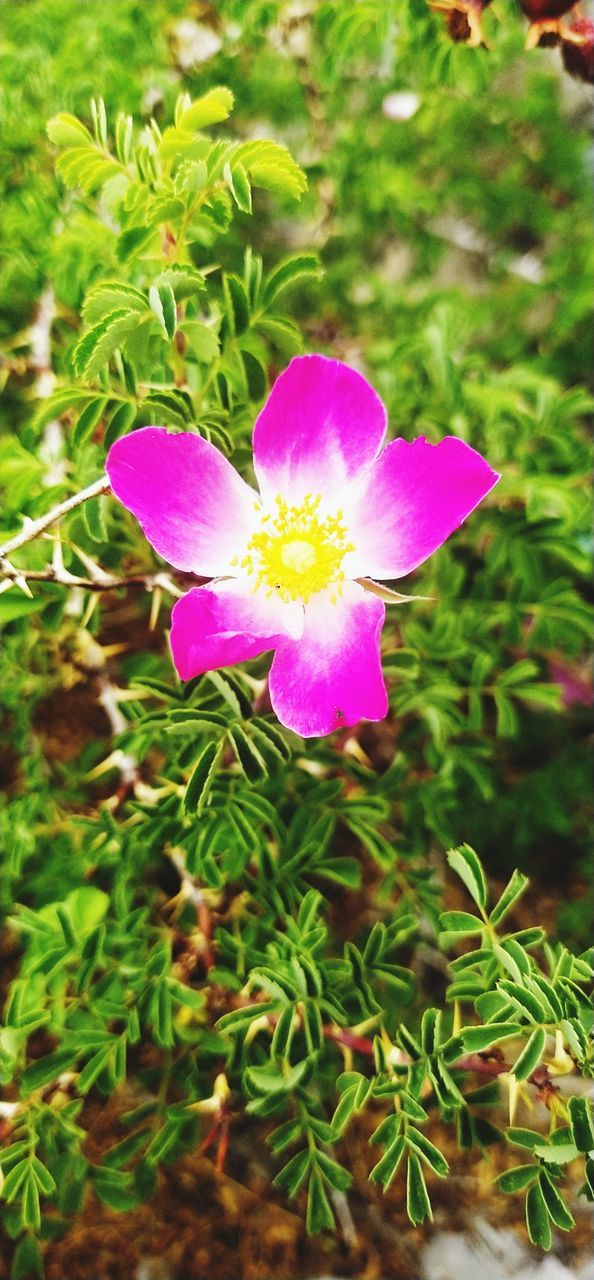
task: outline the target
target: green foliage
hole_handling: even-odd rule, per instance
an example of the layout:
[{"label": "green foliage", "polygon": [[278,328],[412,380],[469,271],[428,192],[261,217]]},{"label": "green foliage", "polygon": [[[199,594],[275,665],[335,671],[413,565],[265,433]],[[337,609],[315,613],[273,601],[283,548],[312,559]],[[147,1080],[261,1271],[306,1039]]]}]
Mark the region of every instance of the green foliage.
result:
[{"label": "green foliage", "polygon": [[[5,408],[0,419],[3,542],[103,474],[106,451],[117,437],[152,421],[203,435],[249,476],[251,426],[274,377],[296,352],[323,348],[364,368],[387,402],[394,432],[437,440],[454,433],[481,450],[504,477],[490,500],[414,578],[415,602],[392,607],[384,647],[392,710],[386,723],[306,743],[276,724],[267,704],[264,661],[177,683],[166,644],[169,602],[194,581],[158,565],[135,522],[108,496],[95,497],[9,557],[30,586],[5,577],[0,589],[0,703],[10,746],[2,754],[0,902],[11,964],[0,1037],[0,1076],[13,1102],[1,1155],[6,1233],[15,1241],[11,1279],[43,1273],[40,1246],[53,1222],[77,1216],[88,1188],[106,1206],[127,1212],[156,1191],[161,1164],[206,1141],[216,1147],[240,1110],[267,1142],[275,1187],[296,1200],[311,1232],[332,1230],[337,1196],[350,1188],[348,1133],[371,1132],[372,1182],[405,1203],[413,1225],[429,1220],[435,1179],[449,1177],[442,1137],[452,1127],[461,1150],[510,1149],[497,1189],[525,1198],[528,1236],[541,1249],[573,1225],[569,1175],[583,1170],[585,1195],[594,1196],[593,1113],[577,1079],[593,1076],[588,828],[587,691],[582,673],[591,631],[590,454],[583,420],[591,410],[586,316],[591,306],[591,241],[581,122],[564,114],[556,81],[536,50],[527,62],[511,19],[488,53],[449,45],[424,1],[325,0],[289,24],[281,0],[220,0],[222,50],[211,63],[182,66],[174,31],[182,0],[73,6],[62,0],[31,0],[4,15],[7,122],[1,221],[8,252],[0,277]],[[119,1134],[97,1164],[86,1156],[86,1099],[115,1094]],[[547,940],[528,873],[538,888],[559,878],[569,902]],[[449,956],[444,1000],[425,985],[422,955],[428,939]],[[54,383],[44,385],[29,326],[41,323],[48,288],[54,313],[46,325]],[[419,107],[405,123],[389,116],[387,93],[414,92]],[[524,1128],[523,1099],[536,1095],[548,1108],[549,1127]]]}]

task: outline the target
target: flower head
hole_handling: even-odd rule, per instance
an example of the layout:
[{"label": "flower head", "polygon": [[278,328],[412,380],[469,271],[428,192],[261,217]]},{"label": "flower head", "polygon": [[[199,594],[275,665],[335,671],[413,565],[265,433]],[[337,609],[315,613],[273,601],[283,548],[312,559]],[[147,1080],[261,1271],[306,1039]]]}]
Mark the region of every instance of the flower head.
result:
[{"label": "flower head", "polygon": [[565,69],[574,77],[582,80],[586,83],[594,84],[594,19],[586,17],[582,18],[578,17],[569,25],[562,25],[560,30],[562,56]]},{"label": "flower head", "polygon": [[489,6],[492,0],[429,0],[430,9],[444,14],[446,28],[451,40],[457,43],[464,43],[476,47],[486,44],[482,26],[482,18],[484,10]]},{"label": "flower head", "polygon": [[383,402],[359,373],[338,361],[315,355],[296,358],[278,379],[253,428],[254,466],[259,492],[247,485],[218,450],[197,435],[148,426],[118,440],[110,450],[106,466],[113,493],[134,513],[156,551],[176,567],[214,580],[191,590],[174,605],[170,647],[181,679],[246,660],[274,648],[269,688],[272,704],[280,722],[304,736],[319,736],[365,719],[380,720],[388,709],[379,648],[386,607],[377,593],[365,589],[366,579],[395,579],[412,571],[438,547],[492,488],[499,478],[479,454],[458,438],[447,437],[435,446],[420,437],[411,444],[399,438],[382,449],[387,423]]}]

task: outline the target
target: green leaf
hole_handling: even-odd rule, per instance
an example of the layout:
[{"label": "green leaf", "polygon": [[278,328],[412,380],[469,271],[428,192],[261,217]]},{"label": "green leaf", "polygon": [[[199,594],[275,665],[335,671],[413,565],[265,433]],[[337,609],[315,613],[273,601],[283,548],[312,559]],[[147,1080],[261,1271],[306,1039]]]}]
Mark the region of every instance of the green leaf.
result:
[{"label": "green leaf", "polygon": [[497,925],[505,916],[513,906],[518,899],[525,891],[529,883],[528,877],[516,869],[512,875],[498,902],[491,913],[489,920],[492,925]]},{"label": "green leaf", "polygon": [[318,1170],[314,1168],[311,1173],[308,1188],[308,1193],[306,1217],[306,1228],[309,1235],[319,1234],[326,1230],[331,1231],[334,1227],[334,1217],[323,1181]]},{"label": "green leaf", "polygon": [[115,310],[124,310],[134,312],[139,315],[148,312],[148,301],[146,295],[136,288],[124,282],[118,281],[102,281],[91,289],[86,296],[82,310],[83,318],[87,324],[93,325]]},{"label": "green leaf", "polygon": [[137,414],[137,406],[132,403],[127,402],[119,404],[113,413],[104,434],[104,446],[107,450],[118,439],[129,431],[135,421]]},{"label": "green leaf", "polygon": [[243,727],[239,724],[234,724],[228,730],[228,736],[237,759],[248,781],[257,782],[268,774],[268,769],[265,761],[256,745]]},{"label": "green leaf", "polygon": [[469,1053],[482,1052],[501,1041],[515,1037],[521,1033],[522,1029],[521,1025],[517,1023],[493,1023],[482,1026],[463,1028],[460,1033],[465,1052]]},{"label": "green leaf", "polygon": [[307,182],[304,172],[293,159],[286,147],[273,141],[265,140],[256,140],[238,144],[230,156],[228,162],[232,173],[239,164],[247,171],[253,185],[284,195],[299,199],[306,188]]},{"label": "green leaf", "polygon": [[547,1021],[547,1011],[541,999],[517,983],[506,980],[502,980],[499,985],[500,989],[508,996],[512,1003],[532,1021],[539,1023]]},{"label": "green leaf", "polygon": [[32,1280],[32,1277],[38,1277],[42,1280],[44,1274],[42,1256],[38,1241],[34,1235],[26,1234],[17,1244],[12,1260],[10,1274],[10,1280]]},{"label": "green leaf", "polygon": [[94,430],[104,413],[108,400],[107,396],[99,396],[92,399],[82,411],[73,429],[71,438],[73,450],[78,450],[91,436]]},{"label": "green leaf", "polygon": [[212,89],[189,105],[178,116],[176,113],[176,127],[183,130],[195,131],[227,119],[233,109],[234,101],[234,95],[229,89],[223,86],[219,86]]},{"label": "green leaf", "polygon": [[592,1120],[592,1108],[587,1098],[582,1096],[576,1096],[569,1099],[568,1108],[572,1134],[573,1139],[578,1150],[588,1153],[594,1152],[594,1128]]},{"label": "green leaf", "polygon": [[293,1036],[295,1012],[293,1005],[287,1005],[280,1014],[275,1029],[271,1045],[271,1058],[285,1059],[289,1056],[291,1041]]},{"label": "green leaf", "polygon": [[538,1170],[534,1164],[524,1164],[513,1167],[498,1175],[496,1182],[500,1190],[506,1194],[512,1194],[518,1191],[523,1191],[535,1180],[538,1175]]},{"label": "green leaf", "polygon": [[61,1049],[43,1057],[30,1064],[23,1073],[21,1079],[21,1090],[24,1097],[54,1082],[62,1072],[72,1067],[74,1060],[74,1052],[70,1049]]},{"label": "green leaf", "polygon": [[526,1220],[528,1232],[531,1243],[547,1251],[551,1248],[552,1237],[548,1212],[545,1200],[539,1183],[535,1183],[529,1188],[526,1200]]},{"label": "green leaf", "polygon": [[539,1183],[548,1214],[555,1226],[564,1231],[571,1231],[575,1226],[575,1220],[565,1203],[550,1175],[547,1170],[541,1170],[539,1177]]},{"label": "green leaf", "polygon": [[460,934],[462,936],[468,936],[480,933],[485,927],[484,923],[475,916],[469,913],[461,911],[447,911],[440,914],[440,925],[443,931]]},{"label": "green leaf", "polygon": [[397,1135],[389,1145],[381,1158],[373,1168],[370,1175],[370,1180],[381,1185],[385,1193],[391,1184],[397,1172],[406,1148],[405,1140],[402,1135]]},{"label": "green leaf", "polygon": [[578,1158],[580,1153],[574,1143],[553,1143],[545,1145],[534,1145],[533,1150],[535,1155],[546,1163],[562,1165],[568,1163]]},{"label": "green leaf", "polygon": [[172,264],[159,273],[154,282],[155,286],[168,285],[172,290],[177,303],[194,296],[205,289],[205,279],[203,274],[190,265],[186,264]]},{"label": "green leaf", "polygon": [[24,1182],[21,1198],[21,1210],[24,1227],[39,1233],[41,1222],[40,1197],[38,1185],[34,1175],[32,1167],[29,1167],[27,1176]]},{"label": "green leaf", "polygon": [[409,1153],[407,1169],[407,1210],[408,1216],[413,1225],[420,1225],[423,1221],[432,1219],[432,1212],[424,1177],[419,1158],[415,1154]]},{"label": "green leaf", "polygon": [[163,330],[166,337],[171,340],[175,336],[176,328],[176,305],[173,290],[170,284],[162,283],[163,284],[151,286],[149,293],[149,300],[151,308]]},{"label": "green leaf", "polygon": [[450,865],[462,880],[476,904],[484,910],[487,903],[487,885],[483,869],[479,859],[474,850],[468,844],[464,844],[455,849],[449,851],[446,856]]},{"label": "green leaf", "polygon": [[331,1159],[324,1151],[317,1149],[315,1157],[316,1164],[325,1180],[336,1190],[344,1192],[348,1190],[352,1182],[352,1176],[345,1168],[333,1159]]},{"label": "green leaf", "polygon": [[229,320],[231,331],[240,334],[246,330],[249,325],[250,315],[250,305],[245,286],[239,276],[227,272],[223,278],[223,283],[226,301],[226,310]]},{"label": "green leaf", "polygon": [[515,1127],[510,1127],[507,1131],[507,1135],[508,1141],[525,1149],[534,1150],[542,1142],[542,1135],[535,1131],[527,1129]]},{"label": "green leaf", "polygon": [[212,785],[215,779],[219,761],[222,751],[222,740],[218,743],[212,742],[208,743],[198,758],[188,782],[184,796],[183,805],[185,812],[200,814],[206,805]]},{"label": "green leaf", "polygon": [[74,387],[61,388],[48,397],[41,400],[35,412],[33,423],[36,428],[41,428],[51,421],[62,416],[70,408],[82,409],[90,400],[94,400],[96,393],[86,388]]},{"label": "green leaf", "polygon": [[78,341],[72,356],[73,366],[77,375],[90,378],[100,370],[138,323],[137,313],[129,309],[119,309],[111,312],[100,321]]},{"label": "green leaf", "polygon": [[56,170],[66,185],[71,188],[80,188],[88,194],[103,186],[109,179],[123,172],[121,164],[103,150],[93,144],[70,147],[59,156],[56,165]]},{"label": "green leaf", "polygon": [[290,1199],[297,1194],[307,1175],[311,1161],[311,1154],[308,1147],[292,1157],[289,1161],[273,1180],[273,1185],[283,1191]]},{"label": "green leaf", "polygon": [[92,136],[84,124],[74,116],[68,113],[60,113],[48,121],[46,128],[47,136],[53,144],[60,147],[67,147],[93,144]]},{"label": "green leaf", "polygon": [[180,330],[185,336],[189,352],[199,363],[210,364],[218,358],[219,352],[219,341],[217,333],[207,324],[193,320],[185,320],[180,326]]},{"label": "green leaf", "polygon": [[93,1184],[95,1192],[101,1202],[117,1212],[126,1212],[133,1211],[140,1203],[140,1198],[134,1189],[132,1175],[114,1169],[98,1168],[93,1171]]},{"label": "green leaf", "polygon": [[446,1177],[449,1170],[448,1162],[440,1151],[422,1132],[409,1125],[406,1135],[407,1144],[415,1149],[439,1177]]},{"label": "green leaf", "polygon": [[274,300],[285,290],[305,280],[319,280],[323,274],[318,257],[314,254],[301,254],[292,256],[281,261],[267,277],[263,292],[263,300],[266,307],[270,307]]},{"label": "green leaf", "polygon": [[252,204],[251,189],[245,169],[240,163],[237,163],[232,171],[228,163],[226,164],[223,171],[223,176],[238,207],[241,211],[248,213],[252,213]]},{"label": "green leaf", "polygon": [[512,1074],[519,1080],[526,1080],[536,1068],[544,1052],[546,1041],[546,1035],[543,1027],[537,1027],[532,1033],[512,1069]]},{"label": "green leaf", "polygon": [[235,1010],[222,1016],[215,1024],[217,1030],[222,1033],[230,1034],[247,1028],[254,1018],[266,1017],[267,1015],[278,1011],[278,1001],[269,1001],[255,1004]]},{"label": "green leaf", "polygon": [[278,1154],[289,1146],[300,1140],[303,1133],[303,1126],[301,1120],[290,1120],[280,1126],[271,1133],[266,1140],[271,1149],[274,1154]]}]

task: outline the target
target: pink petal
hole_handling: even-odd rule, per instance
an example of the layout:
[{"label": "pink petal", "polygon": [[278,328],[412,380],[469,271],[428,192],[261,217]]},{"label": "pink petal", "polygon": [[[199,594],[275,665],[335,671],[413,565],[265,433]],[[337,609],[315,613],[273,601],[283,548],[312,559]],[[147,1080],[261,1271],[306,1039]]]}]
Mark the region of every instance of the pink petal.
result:
[{"label": "pink petal", "polygon": [[343,566],[350,576],[389,579],[408,574],[437,549],[497,483],[499,476],[475,450],[456,437],[447,437],[434,446],[422,437],[411,443],[398,439],[388,445],[371,467],[348,512],[349,534],[357,549]]},{"label": "pink petal", "polygon": [[245,661],[275,646],[289,637],[296,641],[303,631],[303,607],[296,603],[286,604],[276,595],[268,597],[264,592],[256,594],[243,582],[230,578],[207,587],[193,588],[176,602],[172,612],[171,647],[175,666],[182,680],[187,680],[204,672]]},{"label": "pink petal", "polygon": [[262,495],[268,499],[280,494],[289,501],[301,501],[305,494],[333,493],[340,489],[378,454],[386,429],[386,412],[381,400],[366,380],[349,366],[320,355],[309,355],[293,359],[284,373],[278,378],[266,403],[255,423],[253,436],[254,466]]},{"label": "pink petal", "polygon": [[231,561],[245,545],[254,528],[256,495],[217,449],[199,436],[189,433],[172,433],[161,427],[145,427],[117,440],[109,452],[106,468],[114,495],[138,518],[146,536],[160,556],[179,569],[207,576],[228,573]]},{"label": "pink petal", "polygon": [[342,597],[333,605],[328,592],[321,592],[306,605],[304,632],[298,643],[282,642],[277,649],[270,672],[269,689],[273,707],[281,723],[305,737],[325,735],[339,728],[354,725],[362,719],[379,720],[386,715],[388,707],[387,695],[381,671],[380,636],[385,614],[385,604],[354,583],[346,583]]}]

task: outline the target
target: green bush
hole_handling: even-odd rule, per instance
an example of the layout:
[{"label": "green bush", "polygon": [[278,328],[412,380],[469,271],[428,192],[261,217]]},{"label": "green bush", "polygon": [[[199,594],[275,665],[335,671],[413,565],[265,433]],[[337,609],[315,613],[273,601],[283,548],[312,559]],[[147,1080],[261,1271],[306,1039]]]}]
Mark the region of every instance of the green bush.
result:
[{"label": "green bush", "polygon": [[[42,1270],[36,1242],[79,1213],[87,1184],[105,1205],[127,1211],[156,1190],[159,1167],[202,1140],[221,1160],[240,1108],[271,1147],[278,1189],[302,1199],[311,1233],[333,1228],[335,1198],[352,1178],[341,1139],[354,1115],[368,1111],[377,1158],[370,1177],[385,1190],[398,1177],[412,1224],[430,1217],[431,1184],[449,1165],[423,1127],[453,1126],[462,1149],[507,1141],[516,1164],[498,1177],[500,1191],[525,1193],[529,1239],[544,1248],[574,1221],[562,1193],[567,1167],[583,1162],[586,1194],[593,1195],[592,1118],[578,1079],[592,1075],[588,874],[589,781],[583,755],[589,693],[583,673],[591,629],[590,461],[587,322],[592,280],[582,100],[568,108],[545,51],[523,54],[519,23],[494,24],[493,50],[451,46],[421,0],[321,2],[295,17],[273,0],[218,4],[213,57],[188,67],[177,27],[186,5],[32,0],[5,14],[6,115],[2,227],[8,251],[0,279],[3,372],[0,702],[6,724],[0,889],[9,964],[0,1064],[5,1089],[4,1230],[15,1243],[13,1277]],[[503,474],[495,493],[413,579],[418,601],[392,606],[383,644],[392,705],[388,721],[305,741],[281,728],[267,706],[262,660],[180,684],[166,649],[169,607],[188,580],[158,563],[137,525],[106,491],[105,454],[117,438],[151,422],[201,434],[249,476],[251,427],[271,383],[295,353],[321,349],[366,369],[404,438],[461,436]],[[97,1164],[85,1154],[86,1098],[121,1092],[120,1139]],[[521,908],[528,873],[578,894],[545,936],[535,895]],[[428,939],[448,958],[439,999],[418,978],[417,947]],[[546,1130],[513,1126],[517,1105],[530,1093],[548,1108]],[[512,1127],[502,1128],[500,1097],[508,1093]]]}]

